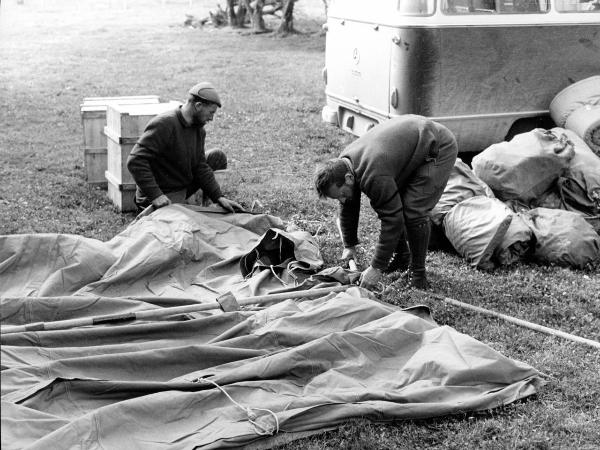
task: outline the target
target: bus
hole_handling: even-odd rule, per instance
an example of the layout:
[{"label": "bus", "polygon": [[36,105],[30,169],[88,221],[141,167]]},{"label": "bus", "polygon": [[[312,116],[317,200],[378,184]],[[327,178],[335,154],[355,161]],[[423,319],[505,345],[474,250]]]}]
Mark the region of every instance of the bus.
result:
[{"label": "bus", "polygon": [[326,104],[322,110],[322,119],[359,137],[378,123],[402,114],[416,114],[428,117],[445,125],[456,135],[460,152],[478,152],[495,143],[535,128],[550,128],[555,126],[549,113],[549,105],[556,94],[569,85],[600,73],[600,0],[373,0],[331,0],[327,16],[324,77]]}]

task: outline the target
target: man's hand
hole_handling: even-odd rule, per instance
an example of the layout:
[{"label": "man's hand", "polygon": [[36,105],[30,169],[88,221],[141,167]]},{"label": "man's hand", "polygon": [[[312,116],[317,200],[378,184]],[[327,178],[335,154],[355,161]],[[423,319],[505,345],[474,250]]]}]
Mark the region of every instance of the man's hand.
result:
[{"label": "man's hand", "polygon": [[172,204],[171,200],[165,195],[163,194],[158,197],[153,200],[152,199],[152,204],[155,208],[156,209]]},{"label": "man's hand", "polygon": [[225,209],[233,213],[237,210],[239,211],[243,211],[243,207],[241,205],[234,201],[228,199],[224,197],[220,197],[217,202]]},{"label": "man's hand", "polygon": [[352,259],[356,260],[357,258],[357,254],[355,246],[350,247],[345,247],[342,253],[341,258],[343,261],[347,261]]},{"label": "man's hand", "polygon": [[360,277],[360,286],[368,289],[372,289],[376,287],[378,282],[381,278],[382,274],[381,270],[375,268],[370,266],[364,271],[363,271]]}]

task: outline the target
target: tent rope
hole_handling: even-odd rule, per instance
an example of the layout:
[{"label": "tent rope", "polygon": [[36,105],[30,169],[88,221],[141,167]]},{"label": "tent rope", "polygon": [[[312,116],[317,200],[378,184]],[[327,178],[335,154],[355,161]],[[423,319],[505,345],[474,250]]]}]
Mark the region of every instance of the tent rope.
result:
[{"label": "tent rope", "polygon": [[283,279],[278,276],[274,269],[274,266],[272,265],[270,265],[270,270],[272,274],[282,285],[286,286],[289,284],[285,282],[284,283]]},{"label": "tent rope", "polygon": [[[233,399],[222,387],[212,380],[204,378],[197,378],[195,382],[207,382],[212,384],[216,387],[237,407],[246,413],[248,420],[253,426],[256,433],[262,436],[272,435],[279,432],[279,421],[277,415],[273,411],[264,408],[250,407],[244,406]],[[271,429],[268,429],[262,426],[256,421],[258,417],[254,411],[264,411],[272,415],[275,420],[275,427]]]}]

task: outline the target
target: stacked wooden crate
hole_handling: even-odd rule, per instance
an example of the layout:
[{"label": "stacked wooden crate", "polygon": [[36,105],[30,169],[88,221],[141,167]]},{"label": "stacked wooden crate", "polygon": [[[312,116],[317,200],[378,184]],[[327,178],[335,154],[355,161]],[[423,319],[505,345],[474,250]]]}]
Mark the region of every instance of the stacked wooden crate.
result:
[{"label": "stacked wooden crate", "polygon": [[89,186],[107,188],[107,183],[105,173],[107,169],[107,139],[104,133],[104,128],[107,122],[106,118],[108,105],[121,104],[155,104],[160,102],[159,96],[155,95],[147,95],[143,96],[101,97],[87,97],[83,99],[83,103],[80,105],[83,131],[84,166],[86,173],[86,180]]},{"label": "stacked wooden crate", "polygon": [[136,185],[126,166],[127,159],[133,147],[143,132],[148,122],[158,114],[177,108],[182,103],[175,101],[166,103],[144,104],[111,104],[107,106],[106,119],[107,123],[104,130],[107,140],[107,168],[105,172],[109,197],[120,212],[136,211],[136,206],[134,202]]}]

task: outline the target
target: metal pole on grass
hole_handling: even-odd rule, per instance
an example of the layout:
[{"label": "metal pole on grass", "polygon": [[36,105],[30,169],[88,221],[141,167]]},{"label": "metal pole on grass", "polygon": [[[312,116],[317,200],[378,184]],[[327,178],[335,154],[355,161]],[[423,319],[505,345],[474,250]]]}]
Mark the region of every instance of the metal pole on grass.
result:
[{"label": "metal pole on grass", "polygon": [[530,322],[491,310],[466,303],[447,297],[425,291],[420,291],[446,303],[487,315],[499,318],[511,323],[530,329],[550,335],[560,337],[569,340],[587,345],[600,350],[600,342],[585,338],[548,327]]}]

